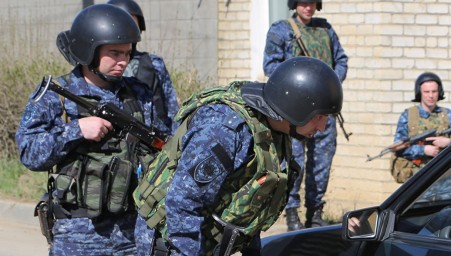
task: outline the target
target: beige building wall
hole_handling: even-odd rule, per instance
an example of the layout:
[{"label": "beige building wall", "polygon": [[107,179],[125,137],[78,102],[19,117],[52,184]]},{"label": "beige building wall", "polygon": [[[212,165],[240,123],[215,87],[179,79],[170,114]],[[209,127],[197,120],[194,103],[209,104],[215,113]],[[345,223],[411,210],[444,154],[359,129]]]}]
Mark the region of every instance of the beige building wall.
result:
[{"label": "beige building wall", "polygon": [[[443,106],[450,107],[451,73],[450,49],[451,0],[386,1],[356,0],[347,1],[329,0],[323,2],[323,10],[316,13],[316,16],[327,18],[339,36],[342,45],[349,58],[347,78],[343,84],[344,94],[343,113],[346,131],[354,133],[348,142],[337,124],[338,139],[337,152],[333,162],[328,190],[325,198],[327,202],[325,209],[325,214],[338,219],[345,211],[381,204],[398,186],[389,173],[390,154],[367,163],[367,155],[374,156],[392,143],[399,116],[405,108],[412,106],[414,81],[418,75],[425,71],[436,72],[443,80],[446,99],[438,103]],[[218,80],[223,84],[235,79],[252,79],[250,57],[252,53],[250,40],[253,30],[258,28],[249,26],[252,15],[252,5],[265,2],[257,0],[232,0],[228,9],[219,0],[218,37]],[[286,5],[285,1],[280,3]]]}]

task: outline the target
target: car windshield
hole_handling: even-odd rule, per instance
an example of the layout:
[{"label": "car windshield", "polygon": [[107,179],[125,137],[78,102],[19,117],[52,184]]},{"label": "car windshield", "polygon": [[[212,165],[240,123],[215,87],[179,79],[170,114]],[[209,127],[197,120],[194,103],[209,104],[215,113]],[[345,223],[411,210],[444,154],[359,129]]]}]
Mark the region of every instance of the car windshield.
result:
[{"label": "car windshield", "polygon": [[427,189],[426,189],[416,201],[413,206],[413,208],[421,208],[426,206],[451,205],[451,167],[438,179]]}]

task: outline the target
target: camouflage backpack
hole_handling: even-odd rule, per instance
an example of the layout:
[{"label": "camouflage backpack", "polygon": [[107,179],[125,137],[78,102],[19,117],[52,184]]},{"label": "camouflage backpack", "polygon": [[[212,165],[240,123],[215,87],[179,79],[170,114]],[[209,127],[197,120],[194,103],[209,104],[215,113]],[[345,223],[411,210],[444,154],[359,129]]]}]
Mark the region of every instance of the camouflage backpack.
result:
[{"label": "camouflage backpack", "polygon": [[210,89],[193,96],[183,104],[176,117],[177,120],[183,120],[175,135],[165,146],[154,162],[150,164],[148,173],[134,192],[134,198],[140,215],[145,219],[148,226],[159,230],[164,238],[166,238],[165,207],[165,197],[169,189],[181,152],[181,140],[187,129],[190,119],[198,108],[205,104],[226,104],[243,117],[253,134],[254,140],[254,157],[245,167],[230,174],[224,183],[219,194],[218,201],[213,209],[204,209],[202,214],[206,218],[201,231],[206,238],[205,245],[206,251],[210,254],[223,237],[224,229],[214,219],[213,215],[225,222],[242,228],[243,236],[238,237],[233,247],[234,252],[238,251],[243,248],[250,239],[261,231],[267,230],[277,219],[284,208],[289,190],[290,173],[288,163],[286,169],[281,170],[280,163],[281,157],[291,158],[291,143],[288,136],[279,134],[273,134],[268,127],[264,116],[246,106],[240,95],[240,87],[247,82],[234,82],[228,87],[219,87]]}]

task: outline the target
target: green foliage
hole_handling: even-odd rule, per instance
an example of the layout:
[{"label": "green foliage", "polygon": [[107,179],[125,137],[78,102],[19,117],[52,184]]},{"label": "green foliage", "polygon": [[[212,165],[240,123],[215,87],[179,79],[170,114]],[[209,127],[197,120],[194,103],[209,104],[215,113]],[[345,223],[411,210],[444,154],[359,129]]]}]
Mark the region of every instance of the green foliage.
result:
[{"label": "green foliage", "polygon": [[47,172],[40,172],[40,173],[28,171],[17,159],[12,159],[0,158],[0,180],[3,182],[0,182],[0,195],[8,197],[17,198],[28,201],[37,200],[46,191],[47,177]]},{"label": "green foliage", "polygon": [[189,98],[192,94],[201,90],[205,85],[208,81],[200,81],[197,70],[190,68],[186,68],[183,70],[172,68],[169,71],[171,79],[175,89],[179,103],[180,103]]},{"label": "green foliage", "polygon": [[0,157],[12,158],[16,157],[18,153],[15,143],[15,134],[23,111],[30,95],[44,76],[51,74],[56,75],[60,75],[68,72],[69,68],[68,64],[64,62],[62,58],[56,58],[54,54],[46,53],[34,53],[33,56],[23,56],[21,57],[7,56],[8,61],[2,63],[0,70],[0,101],[2,103],[0,106],[0,137]]}]

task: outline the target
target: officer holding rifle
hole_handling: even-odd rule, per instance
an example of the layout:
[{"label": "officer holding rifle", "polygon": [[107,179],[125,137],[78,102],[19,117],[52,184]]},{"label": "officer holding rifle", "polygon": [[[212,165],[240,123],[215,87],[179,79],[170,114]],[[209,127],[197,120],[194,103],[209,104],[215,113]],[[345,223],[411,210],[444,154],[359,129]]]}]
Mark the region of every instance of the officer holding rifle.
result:
[{"label": "officer holding rifle", "polygon": [[[33,94],[25,109],[16,136],[21,162],[32,171],[49,171],[49,215],[56,218],[53,228],[53,239],[47,239],[51,244],[49,255],[136,255],[136,250],[134,234],[135,222],[137,215],[131,195],[138,181],[139,169],[147,167],[154,152],[137,140],[132,140],[116,125],[118,120],[106,120],[108,115],[100,117],[74,101],[49,90],[37,102]],[[116,6],[108,4],[97,4],[82,10],[75,19],[67,35],[69,44],[67,49],[77,65],[70,73],[56,79],[55,83],[87,101],[101,105],[109,102],[127,116],[133,116],[138,124],[155,127],[159,131],[168,135],[172,134],[173,121],[160,119],[152,101],[152,93],[148,87],[134,78],[123,77],[124,72],[134,52],[136,44],[140,39],[140,30],[130,14]],[[50,222],[46,227],[52,227]]]},{"label": "officer holding rifle", "polygon": [[426,143],[416,143],[411,145],[404,149],[397,150],[393,159],[391,171],[394,178],[398,183],[403,183],[435,156],[444,148],[451,144],[451,140],[447,134],[442,133],[450,127],[451,114],[451,110],[447,108],[438,106],[437,102],[444,99],[444,92],[442,82],[439,76],[431,72],[425,72],[418,77],[415,83],[415,98],[411,101],[420,103],[419,105],[406,109],[401,115],[399,119],[394,139],[395,143],[429,131],[434,128],[437,132],[423,141]]}]

